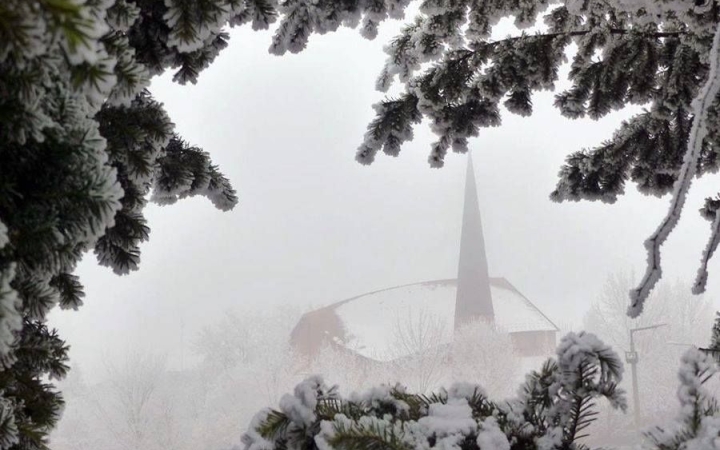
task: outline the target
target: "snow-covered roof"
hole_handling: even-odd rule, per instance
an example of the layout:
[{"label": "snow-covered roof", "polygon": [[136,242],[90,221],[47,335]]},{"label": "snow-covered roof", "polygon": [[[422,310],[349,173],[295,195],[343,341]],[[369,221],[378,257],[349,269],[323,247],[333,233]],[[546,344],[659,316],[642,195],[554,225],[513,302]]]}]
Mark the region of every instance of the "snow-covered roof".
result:
[{"label": "snow-covered roof", "polygon": [[[398,355],[398,331],[409,326],[408,321],[425,321],[426,326],[431,326],[437,345],[449,344],[453,335],[457,280],[450,279],[406,285],[373,292],[349,299],[308,314],[322,320],[312,320],[315,333],[322,332],[344,346],[365,357],[381,361],[391,360],[404,355]],[[490,282],[495,321],[498,328],[510,333],[533,331],[557,331],[557,327],[525,297],[503,278],[492,278]],[[317,330],[325,326],[327,330]]]},{"label": "snow-covered roof", "polygon": [[[383,361],[391,360],[419,352],[398,341],[408,340],[408,334],[414,334],[409,340],[426,340],[429,333],[422,331],[423,336],[416,336],[423,328],[432,332],[432,339],[420,344],[435,346],[450,344],[453,337],[456,314],[459,325],[468,320],[483,318],[492,319],[497,327],[509,333],[545,331],[555,332],[558,328],[504,278],[490,278],[472,161],[468,159],[457,279],[439,280],[394,287],[361,295],[306,314],[291,333],[296,348],[309,354],[316,352],[328,341],[341,345],[367,358]],[[544,340],[532,335],[522,346],[526,348],[533,346],[533,337],[537,348],[542,346]]]}]

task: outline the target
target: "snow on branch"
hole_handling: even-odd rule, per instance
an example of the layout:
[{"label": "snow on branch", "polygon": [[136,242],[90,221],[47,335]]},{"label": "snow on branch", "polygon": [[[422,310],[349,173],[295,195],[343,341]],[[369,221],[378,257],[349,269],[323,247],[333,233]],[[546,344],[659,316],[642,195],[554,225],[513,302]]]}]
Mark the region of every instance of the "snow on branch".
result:
[{"label": "snow on branch", "polygon": [[700,294],[705,292],[706,284],[708,276],[708,272],[707,268],[709,260],[711,259],[720,242],[720,211],[717,211],[711,227],[711,234],[706,247],[703,252],[701,263],[692,291],[695,294]]},{"label": "snow on branch", "polygon": [[[669,211],[657,229],[645,242],[645,246],[648,252],[647,270],[639,286],[630,292],[631,304],[628,309],[628,315],[632,318],[638,317],[642,313],[645,301],[662,274],[660,246],[661,247],[678,222],[700,159],[703,141],[707,133],[707,116],[709,108],[720,90],[720,81],[718,74],[720,63],[720,25],[716,29],[708,61],[710,70],[707,80],[700,93],[693,102],[692,107],[694,118],[688,140],[687,149],[674,187]],[[705,269],[707,263],[717,245],[717,218],[714,223],[713,234],[705,253],[694,291],[704,286],[704,282],[707,277]]]},{"label": "snow on branch", "polygon": [[386,385],[377,386],[364,393],[344,397],[325,385],[320,377],[310,378],[297,387],[294,394],[284,396],[278,409],[264,409],[256,415],[242,439],[245,450],[305,450],[310,444],[321,450],[359,450],[374,449],[397,450],[507,450],[513,448],[534,448],[542,450],[573,449],[581,448],[579,441],[584,435],[583,430],[596,418],[596,400],[607,399],[613,409],[625,410],[625,392],[618,387],[622,374],[622,364],[617,354],[595,336],[587,333],[569,333],[562,341],[557,352],[557,360],[549,359],[539,371],[531,372],[515,398],[500,403],[489,399],[482,387],[469,383],[458,383],[430,394],[413,394],[400,385],[394,387]]},{"label": "snow on branch", "polygon": [[0,364],[5,365],[7,363],[14,362],[14,358],[10,356],[17,332],[22,328],[22,319],[20,311],[21,302],[16,291],[10,284],[15,277],[16,271],[15,264],[11,264],[4,269],[0,270],[0,360]]}]

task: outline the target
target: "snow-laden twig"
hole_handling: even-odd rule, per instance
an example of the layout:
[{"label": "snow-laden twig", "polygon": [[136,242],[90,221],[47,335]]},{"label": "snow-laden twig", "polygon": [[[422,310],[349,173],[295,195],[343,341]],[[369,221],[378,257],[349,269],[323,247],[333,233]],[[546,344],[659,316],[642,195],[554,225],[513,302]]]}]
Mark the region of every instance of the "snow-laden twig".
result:
[{"label": "snow-laden twig", "polygon": [[703,252],[701,263],[701,266],[698,270],[697,276],[692,291],[695,294],[701,294],[705,291],[708,275],[707,265],[720,243],[720,211],[717,211],[711,228],[711,234],[706,247]]},{"label": "snow-laden twig", "polygon": [[648,252],[648,259],[646,272],[639,286],[630,292],[631,304],[628,309],[628,315],[633,318],[638,317],[642,312],[645,301],[662,274],[660,248],[676,225],[680,217],[690,186],[695,175],[702,148],[703,141],[707,133],[707,114],[710,106],[716,97],[720,88],[720,80],[718,76],[720,52],[720,25],[716,29],[708,61],[709,69],[708,79],[699,94],[692,103],[692,107],[694,118],[688,140],[687,149],[683,159],[683,163],[674,186],[669,211],[657,229],[645,242],[645,246]]}]

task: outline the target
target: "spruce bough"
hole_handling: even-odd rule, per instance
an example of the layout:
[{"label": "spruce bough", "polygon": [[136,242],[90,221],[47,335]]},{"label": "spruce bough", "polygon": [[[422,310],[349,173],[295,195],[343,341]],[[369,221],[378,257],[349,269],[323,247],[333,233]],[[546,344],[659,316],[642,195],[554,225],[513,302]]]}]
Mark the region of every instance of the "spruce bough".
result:
[{"label": "spruce bough", "polygon": [[[184,53],[173,45],[167,7],[158,1],[7,0],[0,4],[0,223],[0,449],[45,449],[48,435],[60,417],[64,400],[49,381],[67,374],[67,347],[61,338],[44,324],[48,313],[54,306],[76,309],[83,303],[83,286],[73,270],[86,252],[93,250],[99,263],[122,275],[138,268],[141,244],[150,234],[143,212],[149,198],[166,205],[188,196],[203,195],[221,210],[229,210],[237,203],[236,193],[205,152],[183,141],[173,130],[173,125],[162,107],[146,89],[152,76],[174,66],[178,82],[194,81],[200,71],[215,57],[226,35],[220,31],[186,36]],[[194,28],[203,22],[189,22]]]},{"label": "spruce bough", "polygon": [[556,358],[547,360],[540,370],[529,373],[516,398],[506,401],[490,400],[481,386],[458,382],[448,389],[429,395],[408,393],[402,386],[377,386],[362,394],[352,394],[349,399],[338,395],[336,387],[328,388],[319,377],[310,378],[297,386],[293,394],[286,394],[280,401],[279,409],[266,409],[256,415],[243,439],[246,450],[388,450],[441,449],[482,450],[559,449],[568,450],[583,449],[582,439],[588,426],[594,421],[596,400],[606,399],[613,407],[624,411],[626,407],[625,394],[618,386],[622,378],[623,367],[617,354],[591,333],[569,333],[559,344]]}]

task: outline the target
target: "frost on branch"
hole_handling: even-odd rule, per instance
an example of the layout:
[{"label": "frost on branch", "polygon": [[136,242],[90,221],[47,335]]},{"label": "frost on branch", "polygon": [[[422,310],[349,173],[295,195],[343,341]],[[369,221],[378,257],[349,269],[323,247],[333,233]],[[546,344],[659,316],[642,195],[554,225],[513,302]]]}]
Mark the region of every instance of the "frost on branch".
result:
[{"label": "frost on branch", "polygon": [[701,262],[701,266],[698,270],[698,273],[693,288],[693,293],[700,294],[704,292],[708,277],[708,264],[717,249],[718,245],[720,242],[720,213],[714,212],[715,217],[711,226],[711,233],[707,244],[703,252]]},{"label": "frost on branch", "polygon": [[[630,292],[631,304],[628,311],[630,317],[636,317],[642,312],[645,301],[662,274],[660,248],[676,225],[679,220],[689,190],[696,173],[703,150],[704,141],[708,133],[707,119],[711,106],[715,102],[720,91],[720,26],[716,26],[713,42],[708,61],[710,68],[705,85],[692,104],[693,116],[693,121],[688,139],[687,148],[673,190],[670,209],[658,228],[645,243],[648,253],[647,270],[638,287]],[[706,263],[717,245],[717,223],[713,230],[711,240],[705,252],[700,274],[693,290],[697,292],[703,292],[707,276]]]},{"label": "frost on branch", "polygon": [[323,34],[337,30],[341,25],[356,26],[360,25],[360,31],[363,36],[371,39],[376,36],[378,25],[388,18],[401,18],[405,8],[411,0],[376,0],[354,1],[340,1],[322,0],[318,1],[288,0],[280,3],[277,10],[282,19],[275,33],[269,52],[280,56],[287,52],[298,53],[306,48],[309,37],[314,33]]},{"label": "frost on branch", "polygon": [[1,220],[0,223],[0,251],[4,247],[9,243],[8,230],[4,223],[3,224]]},{"label": "frost on branch", "polygon": [[710,356],[694,348],[689,350],[683,355],[679,372],[680,385],[677,394],[680,406],[676,419],[670,424],[656,427],[647,433],[654,446],[659,449],[676,448],[684,448],[696,450],[716,450],[718,446],[718,438],[720,431],[720,419],[717,401],[706,384],[717,372],[716,364]]},{"label": "frost on branch", "polygon": [[14,279],[15,273],[15,268],[13,264],[8,267],[0,270],[0,359],[6,358],[10,352],[15,339],[15,334],[22,328],[22,319],[20,313],[20,302],[16,291],[10,286],[10,282]]},{"label": "frost on branch", "polygon": [[196,147],[191,147],[175,135],[165,149],[164,155],[158,159],[159,169],[154,182],[152,199],[160,204],[173,204],[179,199],[199,195],[207,197],[220,210],[227,211],[233,208],[237,203],[236,193],[228,181],[211,162],[208,154]]},{"label": "frost on branch", "polygon": [[383,101],[373,107],[382,114],[373,122],[372,128],[367,131],[364,142],[357,154],[356,160],[363,164],[369,164],[373,162],[377,153],[382,149],[384,153],[393,156],[397,156],[403,143],[413,139],[412,125],[420,122],[421,116],[417,109],[417,98],[411,95],[406,95],[396,100]]},{"label": "frost on branch", "polygon": [[[61,0],[43,1],[3,0],[0,4],[0,134],[3,140],[0,151],[0,363],[4,369],[0,387],[0,405],[13,409],[12,414],[0,413],[0,449],[13,440],[16,431],[23,448],[45,448],[46,437],[59,418],[63,400],[46,378],[63,376],[67,350],[60,338],[43,324],[53,306],[76,309],[83,303],[84,291],[74,269],[85,253],[94,249],[100,263],[112,267],[118,274],[137,269],[140,255],[139,246],[149,235],[143,211],[155,181],[163,175],[167,184],[173,184],[161,166],[173,134],[173,125],[163,109],[146,90],[152,76],[174,67],[180,72],[181,81],[193,81],[225,45],[223,28],[239,8],[256,11],[262,0],[252,2],[216,0],[171,2],[173,8],[186,6],[194,33],[177,45],[167,44],[183,30],[169,26],[164,17],[169,7],[160,1],[101,0],[91,1]],[[224,211],[231,208],[237,200],[228,180],[210,162],[208,155],[199,150],[192,172],[197,185],[181,195],[203,194]]]},{"label": "frost on branch", "polygon": [[[379,151],[397,157],[403,144],[412,139],[413,126],[426,118],[438,139],[432,143],[428,160],[431,167],[442,167],[449,151],[466,153],[470,139],[486,128],[501,125],[501,109],[523,116],[532,114],[534,93],[553,89],[571,48],[575,47],[569,66],[570,87],[556,94],[554,104],[566,118],[600,118],[631,105],[644,105],[646,110],[623,123],[614,135],[601,145],[570,154],[560,172],[557,187],[550,197],[555,201],[599,200],[611,203],[624,193],[627,181],[635,182],[641,192],[658,196],[674,191],[671,210],[654,235],[647,241],[649,269],[640,287],[632,293],[631,316],[641,313],[642,303],[661,274],[659,249],[681,214],[686,191],[693,177],[718,171],[720,140],[719,112],[712,83],[701,95],[700,106],[692,104],[705,80],[714,79],[716,56],[711,51],[711,37],[717,27],[716,12],[712,2],[574,1],[556,3],[545,1],[466,1],[433,0],[421,2],[419,12],[384,49],[388,56],[375,85],[385,93],[397,82],[401,92],[375,105],[375,115],[355,156],[360,163],[371,164]],[[277,7],[280,23],[270,51],[276,54],[303,51],[311,34],[333,31],[341,25],[358,26],[366,37],[374,37],[376,24],[404,8],[405,2],[382,1],[336,2],[290,0]],[[519,29],[537,25],[540,31],[491,40],[495,26],[504,18],[512,18]],[[695,291],[701,292],[707,277],[706,264],[718,242],[715,223],[698,275]],[[696,126],[703,117],[709,118],[705,127]]]},{"label": "frost on branch", "polygon": [[320,450],[359,450],[365,448],[387,448],[397,450],[460,450],[508,450],[512,448],[573,449],[582,432],[593,420],[594,398],[606,398],[614,408],[625,409],[624,393],[616,387],[622,375],[622,366],[616,354],[592,334],[567,334],[558,348],[558,360],[549,360],[540,371],[531,373],[515,399],[505,402],[496,402],[489,399],[480,386],[459,383],[431,395],[410,394],[402,387],[379,386],[363,394],[355,394],[348,398],[341,397],[325,386],[319,378],[312,378],[299,385],[294,394],[283,397],[278,410],[265,410],[256,415],[243,439],[246,450],[300,450],[314,444]]},{"label": "frost on branch", "polygon": [[0,397],[0,449],[9,449],[19,443],[20,437],[13,412],[14,406],[6,398]]}]

